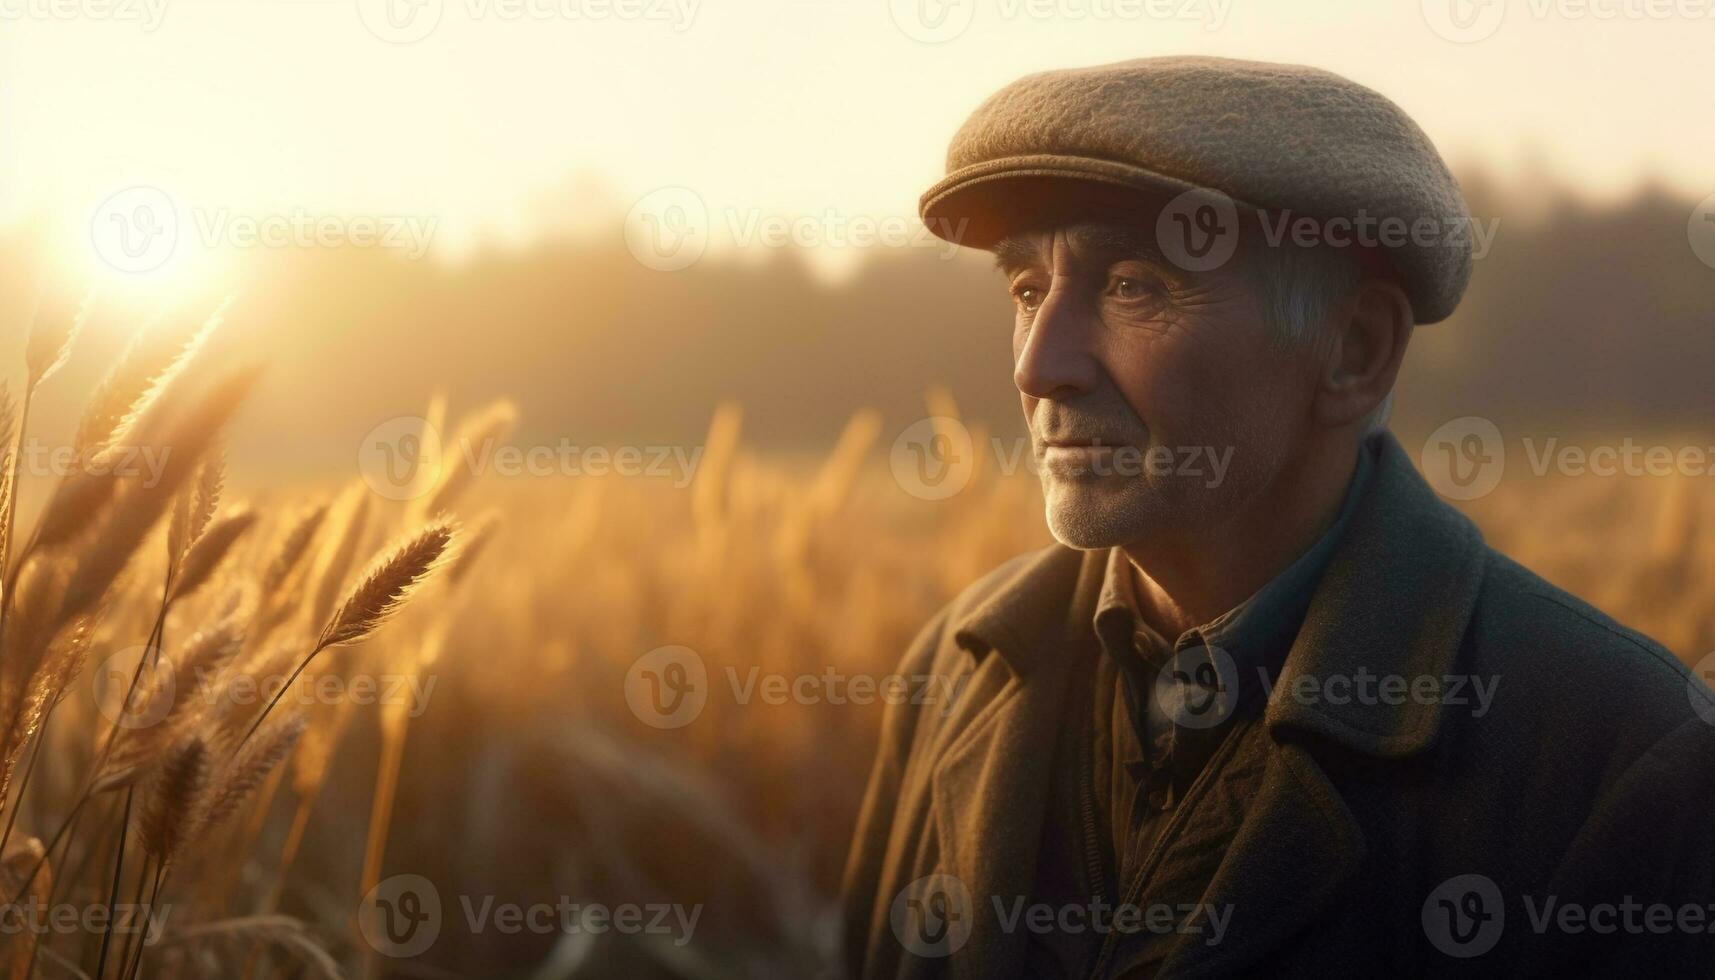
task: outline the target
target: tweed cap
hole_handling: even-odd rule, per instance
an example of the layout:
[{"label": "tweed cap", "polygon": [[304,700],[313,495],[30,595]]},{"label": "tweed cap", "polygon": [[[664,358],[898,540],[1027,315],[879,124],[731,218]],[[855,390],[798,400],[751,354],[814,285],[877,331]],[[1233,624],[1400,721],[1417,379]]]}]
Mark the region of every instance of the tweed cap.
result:
[{"label": "tweed cap", "polygon": [[947,152],[947,175],[921,197],[920,213],[930,230],[950,241],[982,249],[1072,200],[1116,202],[1126,197],[1212,191],[1268,220],[1312,221],[1336,245],[1367,223],[1370,243],[1383,251],[1401,282],[1419,323],[1435,323],[1451,314],[1465,290],[1473,264],[1470,216],[1457,182],[1426,135],[1398,105],[1365,86],[1316,68],[1205,57],[1162,57],[1030,74],[999,90],[980,105],[955,135]]}]

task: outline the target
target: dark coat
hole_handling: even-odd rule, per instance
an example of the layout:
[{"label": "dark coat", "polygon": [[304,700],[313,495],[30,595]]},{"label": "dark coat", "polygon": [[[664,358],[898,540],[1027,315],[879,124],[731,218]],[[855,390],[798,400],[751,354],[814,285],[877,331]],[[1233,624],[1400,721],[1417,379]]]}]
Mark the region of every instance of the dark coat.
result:
[{"label": "dark coat", "polygon": [[[1569,976],[1651,969],[1657,975],[1715,976],[1715,834],[1715,698],[1672,654],[1488,548],[1471,522],[1436,497],[1395,440],[1386,437],[1375,476],[1324,575],[1255,733],[1262,773],[1202,898],[1232,915],[1221,943],[1173,934],[1161,977],[1487,974]],[[961,695],[950,703],[890,706],[845,875],[847,963],[853,976],[1001,978],[1020,975],[1028,933],[1006,928],[988,904],[1032,893],[1070,651],[1095,642],[1090,623],[1106,556],[1055,546],[1011,561],[969,588],[927,625],[903,660],[902,674],[950,676]],[[895,928],[902,891],[930,875],[949,875],[967,890],[972,902],[956,952],[941,957],[909,951]],[[1387,702],[1290,696],[1294,684],[1364,672],[1414,678],[1468,677],[1496,686],[1486,712],[1469,696]],[[1499,923],[1460,956],[1445,951],[1449,927],[1474,927],[1479,919],[1449,920],[1447,908],[1483,910]],[[1675,917],[1666,934],[1579,930],[1581,911],[1601,927],[1632,902],[1667,910],[1630,913],[1643,930]],[[1493,883],[1479,905],[1445,882],[1467,874]]]}]

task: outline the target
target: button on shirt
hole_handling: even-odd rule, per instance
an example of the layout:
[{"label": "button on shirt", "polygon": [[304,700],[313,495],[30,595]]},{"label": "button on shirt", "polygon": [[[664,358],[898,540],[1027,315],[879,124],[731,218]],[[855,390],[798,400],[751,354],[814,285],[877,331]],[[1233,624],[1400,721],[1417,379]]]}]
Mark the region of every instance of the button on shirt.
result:
[{"label": "button on shirt", "polygon": [[1330,529],[1292,564],[1244,602],[1206,624],[1183,632],[1171,643],[1148,625],[1139,612],[1137,571],[1120,548],[1112,549],[1094,623],[1106,657],[1117,670],[1118,684],[1108,669],[1095,672],[1096,773],[1107,773],[1105,794],[1098,778],[1097,795],[1108,820],[1114,853],[1123,882],[1154,841],[1140,832],[1153,814],[1168,813],[1199,773],[1226,730],[1226,719],[1259,709],[1296,636],[1322,573],[1366,484],[1373,464],[1367,447],[1360,454],[1339,513]]},{"label": "button on shirt", "polygon": [[[1070,709],[1057,755],[1057,775],[1038,868],[1036,902],[1123,901],[1126,886],[1142,870],[1172,812],[1232,726],[1229,721],[1257,714],[1298,632],[1318,582],[1374,469],[1370,445],[1362,449],[1339,514],[1327,532],[1293,563],[1251,597],[1219,617],[1168,642],[1139,613],[1137,572],[1121,549],[1112,549],[1093,624],[1103,652],[1072,688]],[[1102,936],[1089,933],[1039,936],[1029,953],[1030,975],[1081,977],[1095,958]]]}]

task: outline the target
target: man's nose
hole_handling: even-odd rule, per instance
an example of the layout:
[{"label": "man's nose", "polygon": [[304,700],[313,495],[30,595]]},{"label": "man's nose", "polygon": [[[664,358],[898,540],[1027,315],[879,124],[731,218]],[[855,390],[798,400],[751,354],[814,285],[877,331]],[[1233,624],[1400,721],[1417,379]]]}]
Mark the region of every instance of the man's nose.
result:
[{"label": "man's nose", "polygon": [[1100,369],[1093,347],[1099,326],[1094,310],[1068,289],[1050,289],[1038,310],[1030,331],[1015,359],[1015,384],[1022,393],[1033,398],[1061,400],[1091,391],[1098,382]]}]

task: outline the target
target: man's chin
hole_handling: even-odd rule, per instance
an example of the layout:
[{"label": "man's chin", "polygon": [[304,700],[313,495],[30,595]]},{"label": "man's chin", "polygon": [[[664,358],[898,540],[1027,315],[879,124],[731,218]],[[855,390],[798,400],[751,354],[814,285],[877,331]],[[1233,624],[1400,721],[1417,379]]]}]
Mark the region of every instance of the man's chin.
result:
[{"label": "man's chin", "polygon": [[1095,485],[1096,481],[1056,481],[1044,485],[1045,514],[1048,527],[1054,538],[1064,546],[1081,550],[1094,550],[1112,547],[1136,540],[1143,535],[1151,521],[1134,488],[1132,493],[1114,492]]}]

